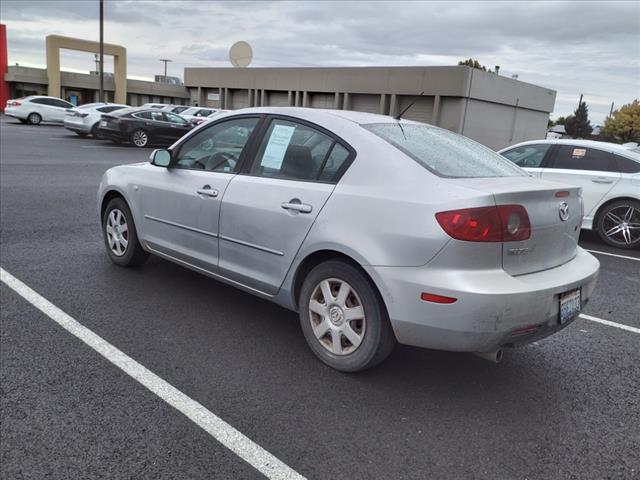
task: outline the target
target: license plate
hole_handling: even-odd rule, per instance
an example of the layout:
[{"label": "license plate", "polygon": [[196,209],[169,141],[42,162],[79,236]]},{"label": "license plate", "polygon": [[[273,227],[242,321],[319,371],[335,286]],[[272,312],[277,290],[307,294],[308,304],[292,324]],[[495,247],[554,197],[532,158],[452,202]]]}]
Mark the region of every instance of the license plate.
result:
[{"label": "license plate", "polygon": [[107,121],[103,120],[100,122],[100,126],[103,127],[107,126]]},{"label": "license plate", "polygon": [[563,324],[577,316],[581,310],[581,291],[579,289],[573,291],[567,292],[560,295],[559,322]]}]

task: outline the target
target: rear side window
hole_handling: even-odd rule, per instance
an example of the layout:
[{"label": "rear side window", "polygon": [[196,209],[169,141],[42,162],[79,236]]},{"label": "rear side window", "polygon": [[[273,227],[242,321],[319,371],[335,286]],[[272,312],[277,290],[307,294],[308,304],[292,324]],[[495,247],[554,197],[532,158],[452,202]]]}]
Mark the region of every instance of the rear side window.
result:
[{"label": "rear side window", "polygon": [[362,126],[385,140],[412,158],[437,176],[455,178],[492,177],[527,176],[525,172],[500,155],[486,147],[461,135],[455,134],[446,130],[426,125],[410,124],[403,124],[397,123],[371,124]]},{"label": "rear side window", "polygon": [[572,145],[560,145],[553,155],[553,159],[549,168],[579,170],[598,171],[617,172],[618,168],[611,153],[602,150]]},{"label": "rear side window", "polygon": [[[335,142],[333,138],[315,129],[303,124],[275,118],[271,123],[262,141],[250,173],[256,176],[297,180],[325,180],[321,175],[323,168],[328,161],[327,157]],[[327,181],[333,180],[333,176],[329,174]]]},{"label": "rear side window", "polygon": [[551,145],[549,144],[530,144],[513,148],[502,153],[503,156],[519,166],[525,168],[539,168],[546,153],[549,149]]},{"label": "rear side window", "polygon": [[615,155],[615,159],[620,172],[623,173],[640,173],[640,161],[635,161],[629,158],[620,156],[621,155]]},{"label": "rear side window", "polygon": [[152,112],[146,111],[142,112],[134,113],[132,116],[136,118],[149,120],[152,118],[151,115]]},{"label": "rear side window", "polygon": [[324,181],[334,181],[338,175],[345,162],[350,156],[350,152],[340,144],[336,143],[326,161],[319,178]]}]

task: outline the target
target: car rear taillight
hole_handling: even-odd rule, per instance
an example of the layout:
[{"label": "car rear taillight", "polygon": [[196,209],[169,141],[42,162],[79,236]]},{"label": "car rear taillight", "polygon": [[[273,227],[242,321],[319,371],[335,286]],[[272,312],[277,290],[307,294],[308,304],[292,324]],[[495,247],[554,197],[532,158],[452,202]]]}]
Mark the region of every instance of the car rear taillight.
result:
[{"label": "car rear taillight", "polygon": [[531,227],[528,215],[525,208],[520,205],[500,205],[496,206],[469,208],[436,213],[436,219],[445,232],[454,239],[476,242],[498,242],[521,241],[530,239]]},{"label": "car rear taillight", "polygon": [[21,106],[21,102],[12,100],[8,100],[10,101],[7,101],[7,106],[14,107]]},{"label": "car rear taillight", "polygon": [[75,112],[75,116],[77,117],[84,118],[88,116],[90,114],[85,113]]}]

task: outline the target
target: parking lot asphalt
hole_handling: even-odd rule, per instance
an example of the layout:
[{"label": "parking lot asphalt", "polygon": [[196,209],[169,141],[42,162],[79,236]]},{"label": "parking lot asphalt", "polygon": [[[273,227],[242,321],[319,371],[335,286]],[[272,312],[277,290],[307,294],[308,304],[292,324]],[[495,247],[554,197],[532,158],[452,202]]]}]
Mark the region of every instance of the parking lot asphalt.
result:
[{"label": "parking lot asphalt", "polygon": [[[2,116],[0,120],[0,265],[6,270],[101,337],[227,422],[301,475],[315,479],[388,479],[463,478],[483,479],[640,478],[640,334],[580,318],[556,336],[507,353],[499,366],[470,355],[398,347],[384,365],[354,376],[333,371],[316,360],[304,342],[295,313],[155,257],[140,269],[122,269],[111,264],[104,251],[97,215],[96,189],[103,172],[113,165],[146,160],[151,152],[78,137],[57,126],[26,126]],[[0,473],[2,478],[264,478],[261,474],[176,410],[63,329],[5,285],[1,285],[0,362]],[[584,314],[640,329],[640,261],[597,253],[602,266],[597,289]],[[581,238],[583,248],[638,259],[640,254],[607,247],[586,231]]]}]

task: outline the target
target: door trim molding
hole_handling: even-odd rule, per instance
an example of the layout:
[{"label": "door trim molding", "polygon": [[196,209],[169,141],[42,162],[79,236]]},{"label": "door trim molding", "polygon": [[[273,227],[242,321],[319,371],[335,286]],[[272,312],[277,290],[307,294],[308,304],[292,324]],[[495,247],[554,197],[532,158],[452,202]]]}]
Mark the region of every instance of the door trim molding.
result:
[{"label": "door trim molding", "polygon": [[224,235],[220,235],[219,238],[227,241],[241,245],[278,256],[284,256],[283,252],[265,247],[247,242],[229,237]]},{"label": "door trim molding", "polygon": [[190,231],[215,238],[219,238],[217,233],[210,232],[193,227],[188,226],[178,223],[162,219],[145,214],[143,218],[154,221]]}]

